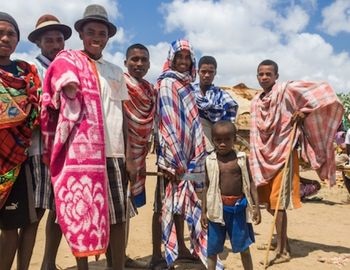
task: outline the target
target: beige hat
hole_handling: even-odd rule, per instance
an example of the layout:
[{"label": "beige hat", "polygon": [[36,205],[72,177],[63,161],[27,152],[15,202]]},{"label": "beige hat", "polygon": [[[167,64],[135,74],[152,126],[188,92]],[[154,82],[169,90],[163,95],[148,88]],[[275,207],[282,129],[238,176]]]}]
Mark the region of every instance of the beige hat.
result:
[{"label": "beige hat", "polygon": [[93,21],[97,21],[105,24],[108,28],[108,33],[109,37],[111,37],[115,35],[117,31],[117,29],[115,25],[109,21],[107,13],[104,7],[100,5],[94,4],[87,6],[84,12],[83,18],[75,22],[74,28],[78,31],[80,31],[85,23]]},{"label": "beige hat", "polygon": [[50,14],[45,14],[39,18],[36,24],[35,30],[31,32],[28,36],[28,38],[31,42],[35,43],[45,31],[47,31],[56,30],[62,32],[63,35],[65,40],[66,40],[71,36],[72,32],[71,28],[68,26],[60,23],[60,21],[54,16]]}]

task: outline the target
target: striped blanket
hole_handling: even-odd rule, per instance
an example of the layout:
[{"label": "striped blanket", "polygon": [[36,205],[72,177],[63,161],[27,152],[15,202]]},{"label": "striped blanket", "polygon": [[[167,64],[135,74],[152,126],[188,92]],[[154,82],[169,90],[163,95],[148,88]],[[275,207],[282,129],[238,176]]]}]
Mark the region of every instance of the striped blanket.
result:
[{"label": "striped blanket", "polygon": [[[50,161],[50,167],[54,191],[58,222],[75,257],[83,257],[105,253],[109,240],[109,222],[105,147],[102,106],[100,97],[98,77],[94,63],[83,53],[79,51],[61,51],[54,60],[47,71],[44,84],[41,117],[41,123],[46,156]],[[61,90],[69,84],[76,84],[76,97],[69,97]]]},{"label": "striped blanket", "polygon": [[193,88],[200,116],[201,117],[211,122],[211,123],[215,123],[220,120],[227,120],[233,122],[235,119],[238,108],[238,104],[236,102],[229,94],[218,87],[211,85],[209,89],[206,92],[204,96],[202,93],[198,83],[193,85]]},{"label": "striped blanket", "polygon": [[[202,128],[200,122],[198,110],[192,90],[191,82],[193,82],[195,77],[195,59],[191,46],[187,40],[177,40],[171,44],[167,61],[164,65],[163,72],[159,78],[156,87],[158,90],[157,106],[158,134],[159,138],[158,161],[158,165],[161,169],[166,170],[180,179],[180,183],[178,185],[171,183],[167,186],[162,213],[163,242],[165,246],[166,258],[168,265],[172,265],[178,256],[178,249],[176,233],[173,216],[175,213],[184,215],[189,227],[191,242],[193,248],[192,251],[197,255],[206,263],[205,255],[206,247],[206,233],[201,227],[200,223],[201,209],[192,183],[182,179],[183,174],[200,173],[205,173],[205,146]],[[175,54],[181,50],[186,50],[190,51],[192,60],[192,67],[189,72],[181,73],[171,69]]]},{"label": "striped blanket", "polygon": [[30,145],[33,130],[34,126],[38,124],[38,98],[37,93],[40,86],[40,80],[35,67],[23,61],[15,60],[17,71],[16,76],[0,68],[0,210],[5,202],[19,173],[21,165],[27,158],[27,150]]},{"label": "striped blanket", "polygon": [[[200,220],[201,218],[201,209],[200,202],[197,196],[192,183],[189,181],[182,181],[177,185],[173,185],[169,183],[166,188],[165,197],[165,201],[163,205],[163,209],[162,223],[163,231],[162,238],[167,248],[165,250],[165,257],[168,265],[172,265],[178,256],[178,245],[176,235],[176,229],[173,217],[174,214],[180,214],[184,215],[186,221],[190,232],[191,248],[191,252],[199,256],[199,257],[205,266],[207,265],[207,231],[202,229]],[[223,265],[219,259],[216,268],[218,270],[223,269]]]},{"label": "striped blanket", "polygon": [[146,158],[148,151],[148,143],[152,132],[155,113],[155,109],[156,93],[153,87],[154,86],[145,80],[138,81],[130,76],[129,74],[125,73],[125,78],[130,100],[124,101],[124,110],[127,117],[128,125],[128,135],[130,144],[131,154],[138,171],[136,182],[131,188],[131,192],[133,196],[136,206],[139,207],[143,206],[146,202],[145,184],[146,174]]},{"label": "striped blanket", "polygon": [[252,101],[251,108],[251,121],[250,139],[251,149],[249,159],[249,163],[253,178],[258,186],[263,185],[272,179],[283,166],[286,161],[288,149],[289,136],[292,130],[291,117],[295,111],[301,111],[307,115],[300,129],[298,129],[293,146],[295,146],[298,139],[301,146],[303,159],[309,162],[312,168],[318,172],[320,178],[327,181],[331,185],[335,185],[335,162],[333,142],[335,134],[341,121],[344,110],[334,91],[328,83],[322,82],[293,81],[280,84],[276,83],[271,91],[264,96],[261,94],[257,95]]}]

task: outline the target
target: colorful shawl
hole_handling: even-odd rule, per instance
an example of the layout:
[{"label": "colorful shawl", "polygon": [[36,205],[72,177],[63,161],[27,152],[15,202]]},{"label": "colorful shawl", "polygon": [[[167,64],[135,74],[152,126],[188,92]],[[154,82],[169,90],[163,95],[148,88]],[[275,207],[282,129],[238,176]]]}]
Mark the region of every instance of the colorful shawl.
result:
[{"label": "colorful shawl", "polygon": [[[157,112],[159,144],[158,155],[158,166],[162,169],[166,170],[180,178],[185,173],[204,173],[205,169],[205,146],[202,128],[200,122],[198,111],[192,91],[190,83],[194,80],[195,70],[190,73],[180,73],[171,69],[175,53],[181,50],[190,50],[193,61],[193,66],[195,66],[195,61],[192,49],[188,41],[179,40],[172,43],[167,61],[164,66],[164,70],[157,82],[158,96]],[[162,210],[163,236],[163,241],[165,245],[167,263],[171,265],[178,256],[176,233],[173,221],[173,214],[176,213],[187,215],[186,220],[190,226],[191,236],[191,241],[195,246],[194,250],[199,256],[202,248],[206,248],[196,237],[196,233],[201,232],[200,225],[196,223],[200,214],[200,209],[192,183],[188,181],[182,180],[178,186],[169,184],[165,196],[165,204]],[[182,198],[175,202],[171,198]],[[198,204],[193,205],[194,201]],[[190,223],[194,222],[195,226]]]},{"label": "colorful shawl", "polygon": [[[100,96],[98,76],[93,61],[80,51],[62,51],[55,58],[46,73],[44,85],[41,118],[41,124],[44,141],[46,158],[50,160],[50,167],[54,191],[58,222],[73,253],[77,258],[105,253],[109,238],[109,222],[105,147],[102,106]],[[61,90],[68,84],[77,84],[76,98],[70,98]]]},{"label": "colorful shawl", "polygon": [[30,145],[32,131],[38,120],[38,102],[37,91],[40,86],[40,80],[35,67],[23,61],[15,61],[17,66],[18,74],[14,75],[4,70],[0,69],[0,210],[4,204],[19,173],[21,165],[27,158],[27,150]]},{"label": "colorful shawl", "polygon": [[302,148],[302,156],[304,160],[308,160],[313,168],[318,172],[320,178],[328,181],[330,185],[335,185],[335,162],[333,142],[335,134],[341,121],[344,110],[335,93],[331,86],[325,82],[318,83],[314,82],[298,81],[294,81],[281,84],[276,83],[272,90],[263,97],[261,93],[252,100],[251,109],[251,122],[250,139],[251,149],[249,158],[249,162],[253,178],[258,186],[263,185],[272,179],[283,166],[286,161],[288,153],[288,145],[290,134],[292,129],[291,118],[292,114],[296,111],[301,111],[307,115],[300,129],[298,129],[293,146],[295,145],[298,139]]},{"label": "colorful shawl", "polygon": [[198,83],[193,85],[193,88],[199,112],[200,117],[204,118],[212,123],[215,123],[220,120],[227,120],[233,122],[235,119],[238,108],[238,104],[236,102],[229,94],[218,87],[211,85],[209,89],[208,89],[203,97],[199,84]]},{"label": "colorful shawl", "polygon": [[136,182],[131,188],[131,192],[134,198],[135,203],[137,207],[143,206],[146,202],[145,184],[146,174],[146,162],[145,162],[148,151],[148,144],[150,136],[152,132],[155,110],[156,93],[152,84],[151,84],[145,80],[138,81],[130,76],[129,74],[125,73],[126,84],[130,98],[131,99],[124,102],[124,109],[128,120],[128,134],[132,157],[137,167],[138,172]]}]

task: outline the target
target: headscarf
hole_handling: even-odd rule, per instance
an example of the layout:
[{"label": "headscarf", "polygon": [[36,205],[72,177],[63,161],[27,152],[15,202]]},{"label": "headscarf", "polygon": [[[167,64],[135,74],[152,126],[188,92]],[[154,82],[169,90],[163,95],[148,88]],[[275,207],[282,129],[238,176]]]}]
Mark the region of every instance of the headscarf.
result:
[{"label": "headscarf", "polygon": [[[169,50],[167,59],[163,66],[163,71],[159,78],[158,77],[158,82],[162,79],[166,77],[171,77],[183,80],[189,83],[194,82],[196,78],[196,61],[194,51],[191,45],[188,40],[180,39],[179,39],[172,42]],[[186,50],[190,52],[192,63],[191,70],[190,72],[182,73],[173,70],[173,63],[175,56],[175,54],[182,50]]]}]

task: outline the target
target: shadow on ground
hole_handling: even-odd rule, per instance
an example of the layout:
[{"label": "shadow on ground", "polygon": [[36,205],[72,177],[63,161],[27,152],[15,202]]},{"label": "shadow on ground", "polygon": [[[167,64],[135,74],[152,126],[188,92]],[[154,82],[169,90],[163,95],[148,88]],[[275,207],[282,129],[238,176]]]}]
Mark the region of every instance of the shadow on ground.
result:
[{"label": "shadow on ground", "polygon": [[[175,265],[175,269],[182,270],[205,270],[206,268],[199,262],[191,262],[185,261],[187,262],[176,262]],[[107,265],[106,259],[102,259],[98,261],[93,261],[89,262],[89,270],[108,270]],[[145,262],[149,262],[151,258],[150,256],[149,256],[141,258],[136,259]],[[76,266],[65,268],[61,270],[77,270]],[[125,268],[125,270],[140,270],[140,268]],[[157,268],[153,270],[162,270],[165,268]],[[144,268],[147,269],[152,269],[150,268]]]}]

